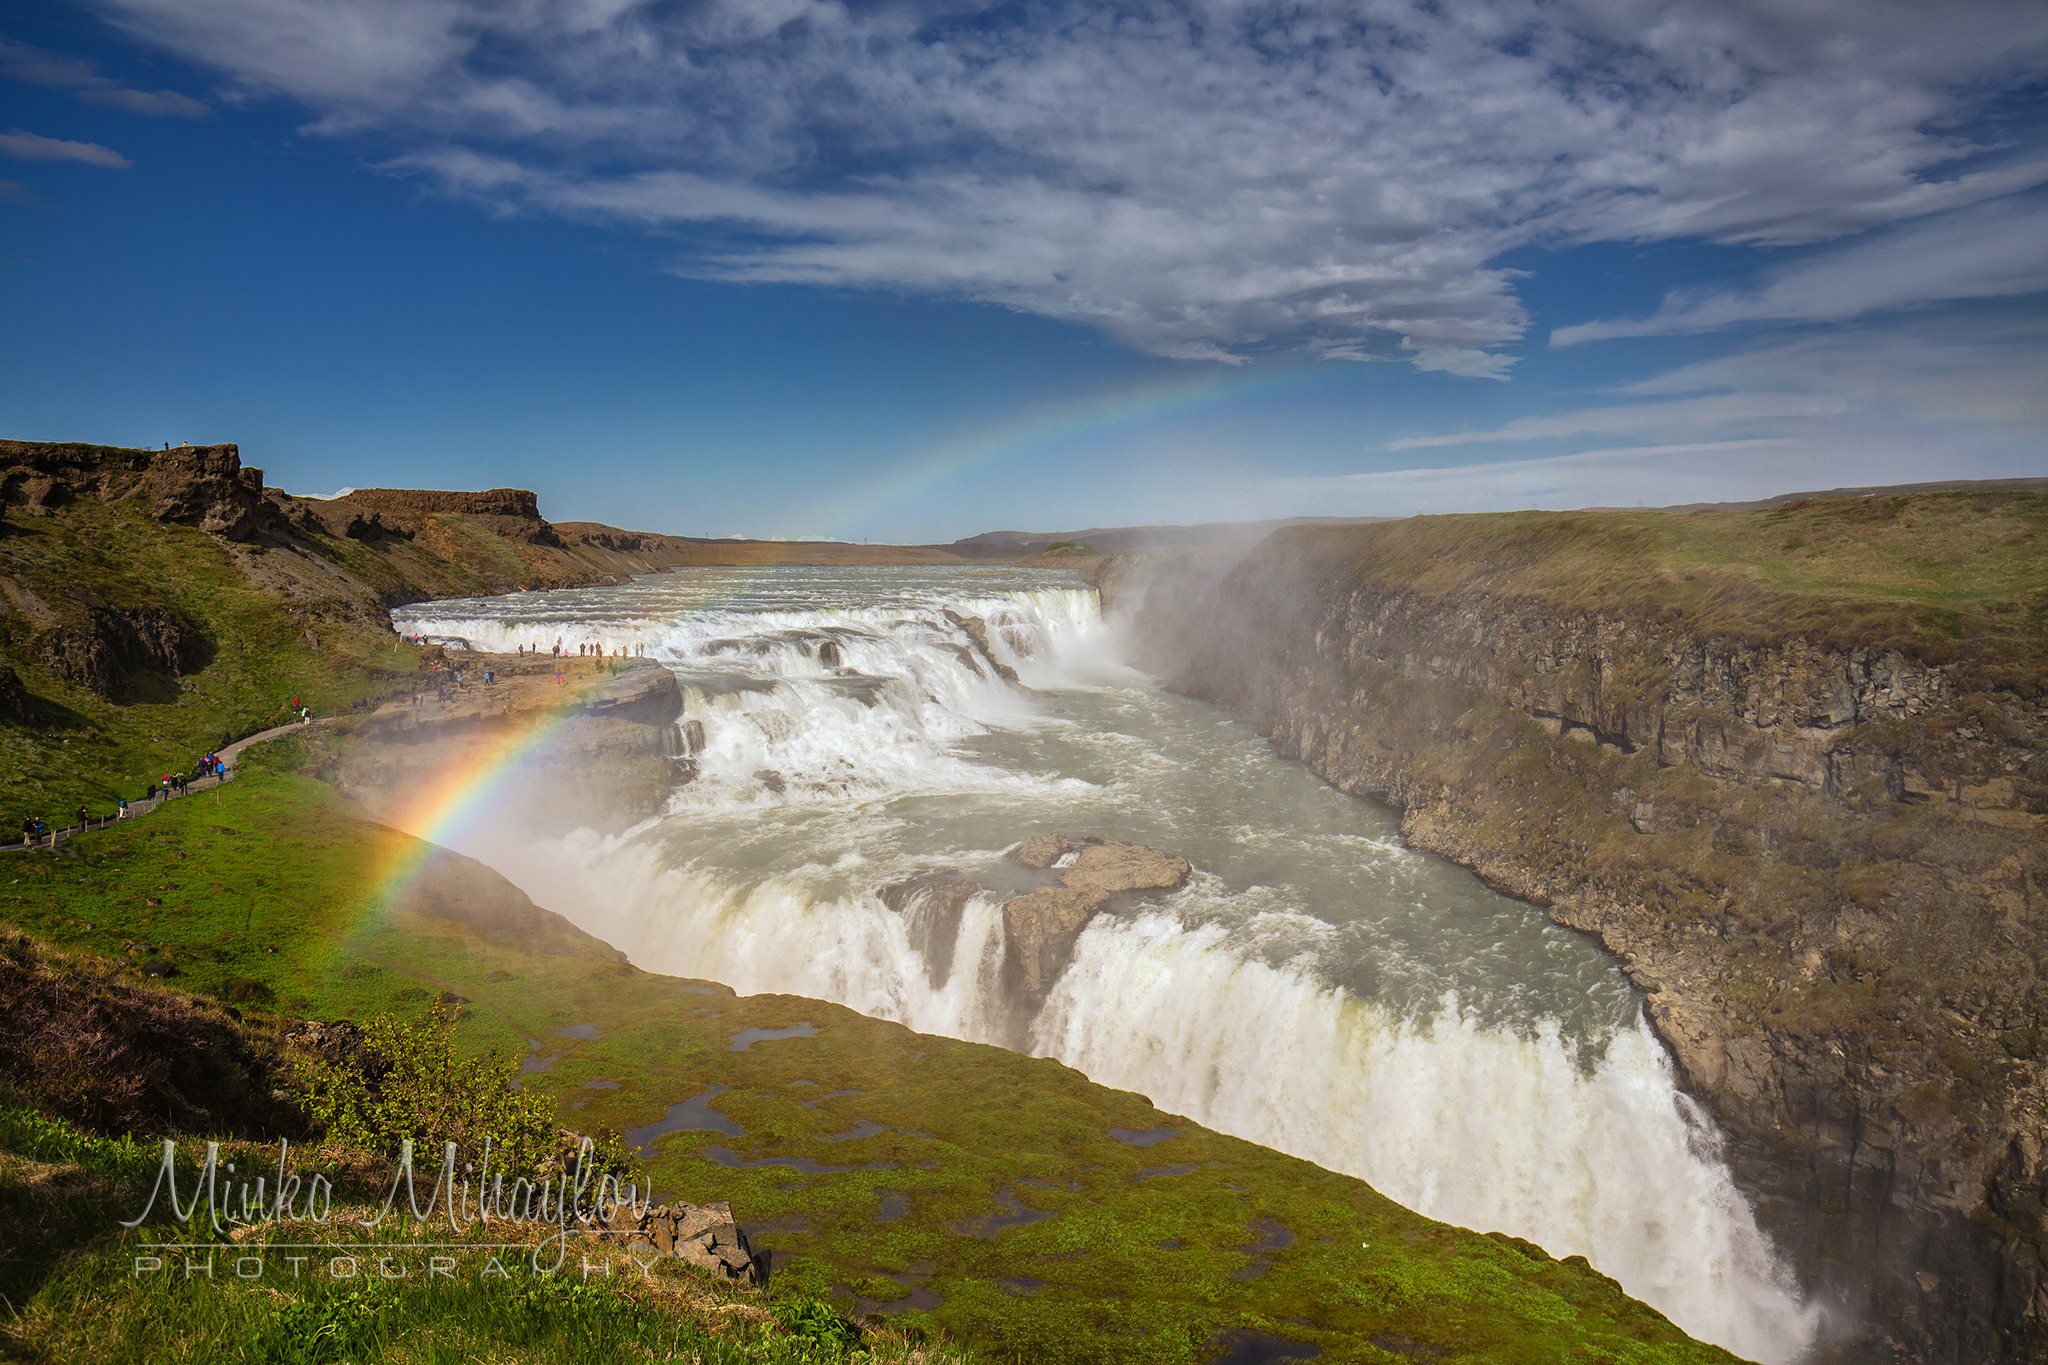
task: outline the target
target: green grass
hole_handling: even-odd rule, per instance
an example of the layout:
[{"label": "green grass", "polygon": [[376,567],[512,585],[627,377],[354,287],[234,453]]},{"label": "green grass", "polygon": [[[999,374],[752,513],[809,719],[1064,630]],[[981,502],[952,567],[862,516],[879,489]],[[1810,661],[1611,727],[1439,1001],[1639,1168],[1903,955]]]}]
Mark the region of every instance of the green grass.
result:
[{"label": "green grass", "polygon": [[[70,824],[82,803],[96,814],[110,814],[118,795],[134,800],[159,774],[191,770],[199,757],[227,740],[288,719],[288,699],[301,696],[318,714],[333,714],[361,697],[382,695],[415,671],[417,655],[377,621],[289,609],[275,594],[251,581],[221,542],[194,529],[158,523],[139,504],[80,500],[53,518],[9,520],[0,536],[0,577],[18,609],[0,617],[0,651],[40,703],[37,725],[0,727],[0,791],[6,794],[5,829],[16,829],[22,816],[40,816],[53,825]],[[105,699],[50,672],[38,655],[39,617],[81,618],[85,596],[113,606],[171,606],[200,624],[214,647],[210,662],[184,679],[138,678],[120,700]]]},{"label": "green grass", "polygon": [[1301,554],[1310,584],[1393,586],[1439,600],[1469,594],[1531,600],[1567,610],[1625,610],[1669,614],[1704,634],[1755,642],[1792,638],[1969,664],[1992,679],[2038,685],[2048,670],[2048,493],[1957,491],[1808,500],[1769,510],[1534,512],[1424,517],[1355,527],[1295,527],[1276,533],[1265,554]]},{"label": "green grass", "polygon": [[[130,1232],[115,1225],[142,1207],[161,1155],[153,1144],[102,1138],[0,1098],[0,1217],[16,1235],[1,1258],[0,1301],[12,1303],[22,1286],[21,1269],[61,1262],[17,1312],[0,1319],[0,1341],[38,1360],[248,1362],[266,1365],[340,1365],[352,1361],[450,1362],[514,1358],[529,1362],[693,1360],[709,1365],[820,1365],[856,1361],[877,1365],[938,1365],[963,1358],[950,1348],[921,1346],[899,1331],[862,1332],[823,1302],[789,1294],[772,1306],[675,1263],[647,1264],[591,1238],[578,1238],[560,1267],[537,1272],[531,1232],[490,1234],[512,1244],[455,1256],[442,1276],[411,1243],[443,1240],[446,1230],[390,1221],[366,1233],[341,1220],[372,1217],[376,1191],[345,1185],[329,1221],[270,1225],[209,1252],[168,1249],[161,1244],[215,1241],[202,1220],[180,1224],[157,1218]],[[253,1144],[233,1144],[222,1159],[262,1162],[267,1153]],[[310,1240],[336,1244],[324,1254],[307,1254]],[[62,1258],[64,1244],[95,1249]]]},{"label": "green grass", "polygon": [[[738,998],[722,987],[643,974],[572,931],[475,931],[499,910],[452,904],[430,872],[415,893],[381,903],[371,890],[413,841],[353,818],[332,791],[293,770],[289,745],[251,762],[246,779],[137,823],[6,864],[0,915],[62,946],[116,954],[140,939],[177,966],[176,984],[319,1018],[424,1009],[445,991],[467,999],[459,1034],[465,1045],[554,1058],[522,1081],[553,1098],[566,1124],[623,1131],[658,1120],[671,1105],[723,1085],[713,1108],[744,1128],[743,1136],[680,1131],[654,1145],[646,1166],[663,1197],[730,1201],[742,1225],[781,1227],[756,1239],[777,1253],[767,1303],[905,1301],[914,1287],[937,1295],[937,1307],[906,1316],[994,1361],[1198,1361],[1219,1331],[1248,1326],[1319,1344],[1328,1361],[1392,1359],[1373,1339],[1416,1344],[1449,1361],[1724,1361],[1587,1267],[1414,1215],[1357,1181],[1163,1115],[1138,1096],[1103,1089],[1056,1062],[914,1033],[819,1002],[772,996]],[[277,1341],[281,1314],[303,1312],[230,1288],[117,1286],[123,1253],[102,1246],[41,1286],[15,1327],[25,1345],[56,1359],[108,1358],[138,1348],[151,1322],[210,1322],[189,1359],[229,1358],[233,1340]],[[375,1314],[381,1336],[350,1341],[351,1359],[457,1359],[465,1350],[503,1356],[522,1328],[402,1294],[404,1309]],[[1051,1216],[982,1237],[967,1231],[1008,1199]],[[730,1051],[736,1032],[803,1021],[818,1032]],[[1182,1132],[1152,1149],[1123,1145],[1109,1130],[1168,1124]],[[845,1170],[723,1165],[716,1146],[745,1161],[802,1156]],[[1258,1253],[1261,1230],[1277,1223],[1295,1236],[1285,1250]],[[864,1121],[884,1127],[873,1137],[827,1142]],[[544,1333],[519,1358],[557,1359]],[[1141,1170],[1171,1163],[1192,1171],[1140,1180]],[[1003,1278],[1040,1282],[1028,1296],[1003,1287]],[[595,1040],[563,1035],[573,1024],[596,1024]],[[648,1342],[615,1343],[628,1360]]]}]

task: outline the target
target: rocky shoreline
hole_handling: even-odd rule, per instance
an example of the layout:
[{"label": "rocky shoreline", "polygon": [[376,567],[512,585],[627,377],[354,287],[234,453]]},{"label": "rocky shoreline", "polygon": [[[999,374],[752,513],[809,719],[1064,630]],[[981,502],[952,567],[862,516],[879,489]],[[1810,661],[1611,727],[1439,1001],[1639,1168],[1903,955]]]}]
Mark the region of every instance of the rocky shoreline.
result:
[{"label": "rocky shoreline", "polygon": [[1831,1311],[1831,1352],[1842,1360],[2036,1361],[2048,1353],[2047,1074],[2041,1031],[2048,936],[2038,909],[2048,861],[2040,756],[2048,720],[2040,692],[1992,685],[1960,666],[1792,639],[1758,642],[1705,637],[1657,615],[1561,611],[1539,602],[1463,593],[1444,600],[1371,577],[1303,571],[1314,556],[1281,534],[1234,567],[1193,557],[1112,556],[1096,573],[1107,610],[1127,619],[1144,664],[1185,690],[1233,709],[1341,790],[1394,806],[1406,837],[1604,942],[1636,982],[1690,1089],[1723,1123],[1736,1172],[1810,1293]]}]

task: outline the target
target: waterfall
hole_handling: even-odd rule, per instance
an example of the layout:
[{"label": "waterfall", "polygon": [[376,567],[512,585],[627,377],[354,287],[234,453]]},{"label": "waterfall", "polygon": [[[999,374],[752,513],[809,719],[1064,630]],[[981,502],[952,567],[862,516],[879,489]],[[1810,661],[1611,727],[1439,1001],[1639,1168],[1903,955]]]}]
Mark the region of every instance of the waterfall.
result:
[{"label": "waterfall", "polygon": [[[467,848],[647,969],[834,1001],[920,1030],[1033,1051],[1212,1127],[1357,1176],[1421,1213],[1584,1256],[1697,1336],[1767,1362],[1797,1359],[1817,1327],[1728,1176],[1713,1124],[1682,1094],[1629,986],[1591,945],[1453,871],[1397,849],[1380,813],[1331,795],[1194,703],[1172,700],[1124,667],[1093,592],[1058,580],[1007,583],[983,593],[909,570],[880,581],[839,570],[794,586],[766,576],[724,596],[653,581],[556,605],[524,598],[417,608],[400,625],[493,648],[566,638],[642,648],[677,672],[697,771],[659,821],[637,831]],[[1004,994],[1002,900],[1029,881],[999,854],[1020,833],[1051,829],[1137,838],[1188,856],[1201,871],[1168,899],[1115,907],[1094,919],[1036,1011]],[[883,888],[925,873],[961,874],[982,884],[947,913],[915,895],[885,902]],[[1299,812],[1279,854],[1258,828],[1278,790]]]}]

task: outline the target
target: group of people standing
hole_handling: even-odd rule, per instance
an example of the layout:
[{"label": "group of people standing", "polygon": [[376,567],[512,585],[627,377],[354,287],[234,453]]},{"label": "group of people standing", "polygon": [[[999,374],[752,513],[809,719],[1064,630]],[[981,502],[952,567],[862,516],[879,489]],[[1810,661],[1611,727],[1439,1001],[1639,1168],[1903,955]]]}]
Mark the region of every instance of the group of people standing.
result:
[{"label": "group of people standing", "polygon": [[[640,657],[644,655],[644,644],[636,641],[630,646],[613,646],[608,653],[601,642],[587,642],[576,645],[576,653],[578,657],[602,659],[607,657],[615,659],[630,657]],[[521,656],[531,655],[538,656],[539,645],[515,644],[515,652]],[[567,657],[567,650],[563,640],[558,638],[552,647],[551,654],[557,658]]]},{"label": "group of people standing", "polygon": [[[127,796],[117,796],[113,812],[102,818],[94,818],[87,806],[81,805],[76,814],[76,823],[67,831],[53,830],[41,817],[25,817],[22,826],[22,847],[45,843],[53,848],[63,833],[79,833],[95,827],[103,827],[131,816],[131,807]],[[145,804],[187,794],[192,783],[210,777],[225,781],[230,775],[227,764],[217,752],[209,752],[196,764],[194,773],[161,774],[159,778],[147,784],[139,799]]]}]

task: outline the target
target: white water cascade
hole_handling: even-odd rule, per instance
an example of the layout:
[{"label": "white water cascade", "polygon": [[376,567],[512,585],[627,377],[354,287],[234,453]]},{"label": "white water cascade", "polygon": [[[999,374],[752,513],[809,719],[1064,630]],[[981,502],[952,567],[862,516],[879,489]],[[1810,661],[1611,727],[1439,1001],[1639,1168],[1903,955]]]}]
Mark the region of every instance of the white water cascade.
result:
[{"label": "white water cascade", "polygon": [[[1766,1362],[1797,1360],[1817,1327],[1729,1178],[1712,1124],[1683,1096],[1627,982],[1596,947],[1454,869],[1403,847],[1387,814],[1333,792],[1214,709],[1170,694],[1117,662],[1118,640],[1091,592],[1061,575],[1024,571],[786,569],[671,573],[625,587],[429,605],[399,613],[399,627],[496,649],[566,640],[645,649],[677,672],[697,745],[697,777],[674,793],[668,815],[624,835],[492,840],[466,848],[648,969],[830,1000],[925,1031],[1031,1049],[1213,1127],[1353,1174],[1421,1213],[1582,1255],[1695,1335]],[[1022,1022],[1002,986],[1002,899],[1032,882],[1000,850],[1032,832],[1100,833],[1183,853],[1198,875],[1169,899],[1107,910],[1089,926],[1043,1005]],[[961,873],[985,886],[952,924],[935,926],[885,905],[880,888],[928,871]]]}]

